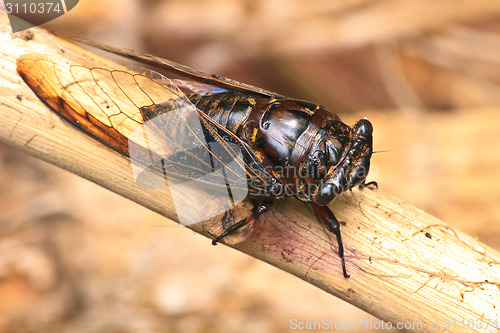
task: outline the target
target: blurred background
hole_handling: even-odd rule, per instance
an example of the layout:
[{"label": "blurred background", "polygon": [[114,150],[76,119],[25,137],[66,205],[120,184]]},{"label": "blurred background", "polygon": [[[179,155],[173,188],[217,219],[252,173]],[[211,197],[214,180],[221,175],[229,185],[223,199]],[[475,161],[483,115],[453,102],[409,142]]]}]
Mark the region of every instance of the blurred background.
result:
[{"label": "blurred background", "polygon": [[[382,152],[374,155],[369,180],[377,180],[381,190],[402,198],[500,251],[500,2],[492,0],[310,0],[176,0],[82,0],[71,12],[44,27],[122,47],[137,49],[287,95],[323,104],[350,124],[366,116],[374,125],[374,149]],[[0,332],[290,332],[290,320],[378,321],[368,314],[292,276],[224,246],[212,247],[210,241],[94,184],[0,144]],[[372,332],[367,327],[351,332]]]}]

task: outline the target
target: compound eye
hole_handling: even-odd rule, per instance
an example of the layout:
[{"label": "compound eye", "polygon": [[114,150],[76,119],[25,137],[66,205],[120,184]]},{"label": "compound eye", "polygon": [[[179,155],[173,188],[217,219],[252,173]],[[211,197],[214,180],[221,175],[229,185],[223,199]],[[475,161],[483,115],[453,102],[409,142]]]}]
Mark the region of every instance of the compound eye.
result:
[{"label": "compound eye", "polygon": [[373,131],[373,127],[371,123],[366,119],[362,119],[356,123],[354,127],[357,136],[369,137],[372,136]]},{"label": "compound eye", "polygon": [[333,184],[324,184],[319,188],[317,193],[316,196],[316,203],[319,205],[325,205],[331,202],[335,197],[339,191],[337,187]]}]

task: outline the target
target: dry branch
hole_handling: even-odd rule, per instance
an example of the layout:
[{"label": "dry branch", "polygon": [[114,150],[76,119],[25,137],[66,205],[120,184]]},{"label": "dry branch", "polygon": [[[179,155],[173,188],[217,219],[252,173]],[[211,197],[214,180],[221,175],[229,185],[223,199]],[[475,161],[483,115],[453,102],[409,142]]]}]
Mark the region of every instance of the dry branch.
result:
[{"label": "dry branch", "polygon": [[[292,199],[279,202],[255,224],[251,236],[244,242],[232,246],[240,251],[267,262],[359,307],[387,322],[403,322],[414,327],[406,330],[412,332],[436,332],[435,327],[429,327],[429,323],[438,323],[440,332],[449,324],[448,332],[498,332],[488,321],[500,320],[500,253],[416,208],[382,192],[365,189],[354,191],[359,204],[349,195],[340,196],[331,206],[340,221],[345,222],[342,229],[347,265],[351,278],[345,279],[342,274],[334,240],[317,221],[311,209],[306,205]],[[16,72],[16,60],[20,55],[32,53],[53,54],[70,58],[79,57],[106,63],[110,67],[119,66],[90,52],[39,29],[31,29],[32,33],[11,34],[6,16],[3,12],[0,16],[1,59],[0,64],[0,139],[36,157],[77,174],[172,219],[177,218],[169,194],[138,187],[131,176],[129,160],[100,144],[61,120],[36,97]],[[193,230],[206,235],[201,225],[194,225]],[[482,330],[477,327],[482,319]]]}]

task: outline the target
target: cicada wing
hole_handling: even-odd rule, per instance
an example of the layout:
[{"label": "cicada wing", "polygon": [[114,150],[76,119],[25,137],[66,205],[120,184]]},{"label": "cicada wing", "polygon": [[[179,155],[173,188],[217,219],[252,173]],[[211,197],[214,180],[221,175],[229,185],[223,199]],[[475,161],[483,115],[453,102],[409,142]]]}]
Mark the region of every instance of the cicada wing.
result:
[{"label": "cicada wing", "polygon": [[[149,188],[169,188],[181,223],[185,225],[201,221],[232,208],[246,197],[248,192],[247,181],[255,178],[265,185],[265,171],[260,164],[260,172],[250,171],[247,163],[258,163],[258,159],[241,140],[197,109],[177,86],[167,79],[160,81],[138,73],[70,63],[61,58],[36,54],[22,56],[18,61],[18,72],[37,95],[63,118],[102,143],[130,158],[134,177],[139,185]],[[210,217],[204,212],[192,212],[192,206],[181,200],[177,200],[186,187],[201,187],[217,194],[220,210],[212,210]],[[204,198],[191,198],[195,201]]]},{"label": "cicada wing", "polygon": [[[143,160],[142,150],[138,150],[136,156],[134,150],[130,148],[130,156],[132,161],[138,161],[137,168],[140,172],[136,173],[138,179],[152,169],[155,176],[161,167],[168,180],[169,190],[173,193],[174,201],[178,197],[175,193],[182,194],[186,185],[190,188],[209,188],[210,192],[218,191],[218,201],[219,213],[230,209],[245,199],[248,193],[255,195],[268,193],[277,180],[268,173],[246,143],[225,128],[197,109],[190,103],[186,103],[182,98],[171,102],[140,109],[146,120],[144,127],[139,129],[130,136],[130,147],[134,143],[148,142],[148,136],[155,136],[159,130],[164,134],[165,140],[177,151],[168,157],[152,154],[149,162]],[[196,223],[204,218],[193,219],[193,212],[189,211],[185,216],[179,215],[179,219],[185,223]],[[155,178],[146,177],[147,181]],[[183,178],[175,177],[183,174]],[[150,166],[145,170],[144,165]],[[178,209],[178,214],[183,211]]]},{"label": "cicada wing", "polygon": [[[29,54],[21,57],[17,63],[17,69],[22,78],[38,96],[64,119],[101,142],[125,156],[129,156],[128,147],[128,137],[133,130],[145,122],[139,108],[159,103],[163,100],[177,98],[160,84],[150,80],[146,80],[140,75],[120,70],[109,70],[104,68],[84,66],[66,61],[60,57],[37,54]],[[160,152],[161,140],[151,138],[150,145],[155,144],[155,151]],[[147,93],[141,85],[145,86]]]}]

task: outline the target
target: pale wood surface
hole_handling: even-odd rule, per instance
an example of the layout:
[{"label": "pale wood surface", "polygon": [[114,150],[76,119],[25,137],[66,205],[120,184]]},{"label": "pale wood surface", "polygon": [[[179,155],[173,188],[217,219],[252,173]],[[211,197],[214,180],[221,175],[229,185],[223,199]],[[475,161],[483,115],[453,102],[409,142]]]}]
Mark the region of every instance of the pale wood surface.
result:
[{"label": "pale wood surface", "polygon": [[[462,327],[461,320],[491,320],[500,319],[498,307],[500,303],[500,255],[496,251],[425,213],[380,191],[354,190],[359,206],[350,195],[343,195],[330,206],[342,223],[342,232],[346,251],[347,269],[351,275],[350,279],[343,279],[335,246],[330,245],[333,240],[317,222],[311,209],[295,200],[279,202],[255,224],[253,232],[247,241],[233,246],[237,249],[289,272],[365,310],[386,321],[399,322],[422,322],[424,327],[407,330],[418,332],[436,332],[427,325],[438,320],[442,331],[447,320],[456,320],[457,324],[448,332],[497,332],[492,326],[481,330]],[[128,160],[96,142],[62,121],[39,100],[16,73],[15,62],[20,55],[30,53],[61,54],[61,49],[69,57],[96,58],[92,54],[37,29],[31,39],[25,34],[11,35],[6,16],[2,15],[0,29],[1,37],[0,83],[2,90],[0,94],[0,134],[1,140],[43,160],[69,170],[172,219],[176,216],[168,195],[139,188],[132,179]],[[198,225],[194,229],[203,234],[202,228]]]}]

